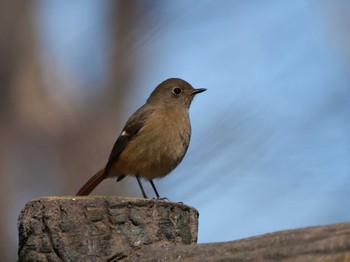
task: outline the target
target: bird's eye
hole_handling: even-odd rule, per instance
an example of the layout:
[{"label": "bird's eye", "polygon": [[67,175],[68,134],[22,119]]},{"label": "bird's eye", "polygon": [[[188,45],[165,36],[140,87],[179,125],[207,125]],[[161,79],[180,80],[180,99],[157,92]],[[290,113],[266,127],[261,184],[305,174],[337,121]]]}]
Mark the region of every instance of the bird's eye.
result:
[{"label": "bird's eye", "polygon": [[182,91],[180,88],[175,88],[174,87],[173,92],[175,95],[180,95]]}]

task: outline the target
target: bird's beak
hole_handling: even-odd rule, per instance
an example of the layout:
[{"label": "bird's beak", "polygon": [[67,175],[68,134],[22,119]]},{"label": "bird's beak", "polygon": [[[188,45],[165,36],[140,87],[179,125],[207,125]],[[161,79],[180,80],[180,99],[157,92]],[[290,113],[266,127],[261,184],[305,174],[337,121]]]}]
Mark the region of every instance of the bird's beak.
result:
[{"label": "bird's beak", "polygon": [[200,89],[194,89],[194,91],[190,94],[195,95],[201,93],[207,90],[208,89],[202,88],[198,88]]}]

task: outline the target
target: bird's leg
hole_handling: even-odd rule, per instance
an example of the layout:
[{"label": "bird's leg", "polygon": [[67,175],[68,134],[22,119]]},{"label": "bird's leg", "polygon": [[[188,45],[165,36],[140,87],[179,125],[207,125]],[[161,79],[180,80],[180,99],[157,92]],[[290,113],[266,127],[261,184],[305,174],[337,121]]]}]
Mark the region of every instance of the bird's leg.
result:
[{"label": "bird's leg", "polygon": [[[160,199],[158,192],[155,185],[154,184],[151,178],[149,181],[154,191],[155,194],[156,192],[157,199]],[[165,197],[164,199],[166,199]]]},{"label": "bird's leg", "polygon": [[139,176],[136,176],[138,183],[142,192],[143,197],[147,199],[148,198],[147,195],[146,195],[143,187]]}]

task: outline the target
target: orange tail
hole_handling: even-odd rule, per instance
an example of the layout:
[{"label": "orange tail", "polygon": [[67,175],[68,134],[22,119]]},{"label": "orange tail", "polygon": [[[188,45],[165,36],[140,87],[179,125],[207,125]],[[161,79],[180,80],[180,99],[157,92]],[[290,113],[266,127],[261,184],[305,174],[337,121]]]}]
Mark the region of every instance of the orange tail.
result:
[{"label": "orange tail", "polygon": [[90,194],[97,186],[99,184],[105,179],[105,169],[101,169],[101,170],[97,172],[94,176],[90,178],[78,192],[76,195],[79,196],[85,196]]}]

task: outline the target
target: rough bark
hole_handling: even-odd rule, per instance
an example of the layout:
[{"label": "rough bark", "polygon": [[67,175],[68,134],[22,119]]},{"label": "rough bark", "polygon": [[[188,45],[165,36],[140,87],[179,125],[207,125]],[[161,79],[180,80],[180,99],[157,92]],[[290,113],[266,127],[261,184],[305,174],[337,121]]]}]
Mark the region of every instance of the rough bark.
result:
[{"label": "rough bark", "polygon": [[350,261],[350,223],[345,223],[326,226],[313,227],[291,230],[286,230],[240,240],[227,242],[202,244],[194,244],[186,246],[179,246],[175,248],[160,248],[153,246],[145,250],[137,251],[127,258],[131,261],[192,261],[196,262],[209,261],[292,261],[300,262],[307,261],[323,261],[327,262],[342,261]]},{"label": "rough bark", "polygon": [[139,249],[155,245],[159,247],[196,243],[197,239],[198,219],[198,211],[182,204],[158,200],[149,200],[133,198],[107,197],[95,197],[53,197],[34,199],[26,205],[19,218],[19,249],[18,253],[20,261],[115,261],[129,257]]}]

